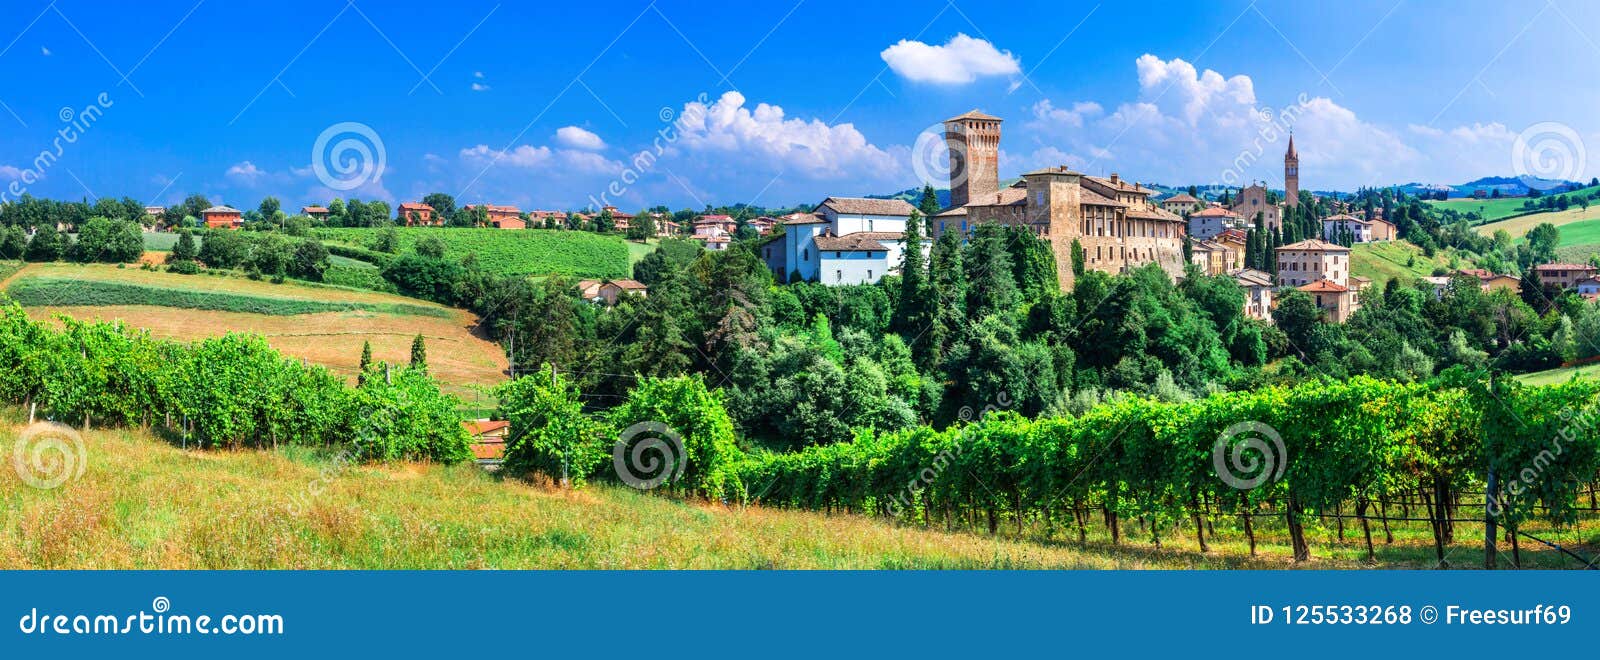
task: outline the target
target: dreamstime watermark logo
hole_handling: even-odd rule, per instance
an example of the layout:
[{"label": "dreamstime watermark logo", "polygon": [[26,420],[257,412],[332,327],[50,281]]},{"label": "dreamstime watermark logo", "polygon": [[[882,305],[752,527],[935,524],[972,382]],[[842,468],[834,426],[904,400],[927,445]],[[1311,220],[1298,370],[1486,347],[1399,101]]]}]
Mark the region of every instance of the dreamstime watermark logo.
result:
[{"label": "dreamstime watermark logo", "polygon": [[913,145],[910,158],[913,172],[919,181],[935,187],[949,187],[953,189],[965,182],[969,174],[969,168],[959,161],[953,161],[950,156],[950,144],[955,143],[964,147],[964,136],[957,132],[947,132],[946,124],[941,123],[928,126],[919,133]]},{"label": "dreamstime watermark logo", "polygon": [[1279,433],[1269,425],[1253,421],[1232,424],[1222,432],[1213,446],[1213,466],[1217,475],[1224,483],[1237,490],[1251,490],[1271,481],[1281,479],[1286,468],[1286,447]]},{"label": "dreamstime watermark logo", "polygon": [[[962,453],[968,436],[974,428],[967,426],[962,428],[956,441],[951,448],[942,451],[932,459],[929,464],[918,471],[915,478],[907,482],[906,486],[897,494],[889,498],[888,505],[892,514],[898,516],[915,503],[919,494],[933,484],[936,480]],[[1008,394],[1003,391],[997,394],[996,403],[987,405],[976,411],[971,406],[964,406],[958,412],[959,419],[963,422],[971,422],[997,410],[1010,408],[1012,402]]]},{"label": "dreamstime watermark logo", "polygon": [[1551,440],[1549,446],[1536,453],[1528,464],[1517,471],[1501,486],[1504,494],[1498,493],[1490,495],[1487,503],[1489,515],[1499,515],[1504,512],[1507,498],[1520,498],[1537,484],[1543,476],[1555,463],[1556,459],[1566,453],[1569,445],[1579,441],[1578,430],[1591,435],[1600,423],[1593,408],[1574,412],[1570,409],[1562,410],[1559,415],[1566,423]]},{"label": "dreamstime watermark logo", "polygon": [[1219,180],[1221,185],[1236,186],[1245,181],[1245,172],[1266,155],[1267,147],[1283,141],[1299,118],[1306,112],[1311,100],[1303,91],[1296,99],[1294,104],[1277,111],[1269,107],[1260,107],[1251,112],[1258,125],[1255,137],[1241,150],[1231,162],[1229,167],[1222,172]]},{"label": "dreamstime watermark logo", "polygon": [[341,122],[328,127],[317,138],[312,148],[312,164],[314,172],[321,183],[331,189],[339,191],[349,191],[371,182],[380,180],[385,169],[386,153],[382,140],[372,128],[360,122]]},{"label": "dreamstime watermark logo", "polygon": [[87,453],[83,437],[73,428],[53,422],[37,422],[24,429],[13,446],[12,456],[14,469],[23,482],[37,489],[53,489],[82,476],[86,470]]},{"label": "dreamstime watermark logo", "polygon": [[623,164],[623,170],[598,196],[590,195],[590,203],[596,210],[613,205],[612,198],[619,198],[626,194],[630,187],[655,168],[658,161],[666,154],[669,147],[680,140],[684,132],[700,125],[708,112],[710,105],[709,95],[704,92],[698,94],[693,102],[685,104],[684,111],[680,113],[670,106],[663,106],[658,113],[658,118],[664,126],[657,131],[650,147],[637,152]]},{"label": "dreamstime watermark logo", "polygon": [[654,421],[635,423],[623,431],[613,448],[613,464],[619,479],[629,486],[641,490],[651,490],[669,481],[676,483],[682,476],[688,462],[681,436],[666,424]]},{"label": "dreamstime watermark logo", "polygon": [[21,169],[5,190],[0,192],[0,205],[18,199],[28,192],[28,187],[44,178],[46,172],[56,164],[64,154],[68,145],[74,144],[96,123],[103,117],[105,111],[114,105],[107,92],[102,92],[95,97],[94,102],[79,110],[64,105],[57,114],[63,126],[58,129],[50,147],[40,151],[28,168]]},{"label": "dreamstime watermark logo", "polygon": [[1533,189],[1548,190],[1563,185],[1565,181],[1579,177],[1586,171],[1586,147],[1580,135],[1570,126],[1556,122],[1541,122],[1532,125],[1522,131],[1514,140],[1511,156],[1513,170],[1524,184]]}]

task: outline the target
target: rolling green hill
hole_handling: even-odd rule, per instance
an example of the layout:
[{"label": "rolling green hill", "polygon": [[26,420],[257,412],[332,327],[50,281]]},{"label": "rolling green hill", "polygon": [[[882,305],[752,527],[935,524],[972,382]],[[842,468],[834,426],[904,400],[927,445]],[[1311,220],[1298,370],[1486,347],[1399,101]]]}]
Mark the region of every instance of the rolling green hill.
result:
[{"label": "rolling green hill", "polygon": [[[1427,200],[1426,203],[1436,208],[1454,210],[1462,213],[1479,212],[1486,222],[1493,222],[1526,212],[1522,205],[1530,199],[1523,197],[1505,197],[1497,199],[1484,199],[1462,198],[1442,201],[1438,200]],[[1560,195],[1587,195],[1600,191],[1600,187],[1586,187]],[[1514,231],[1513,235],[1521,235]]]},{"label": "rolling green hill", "polygon": [[1426,257],[1420,248],[1405,240],[1358,244],[1353,247],[1351,275],[1370,278],[1377,284],[1395,278],[1406,281],[1432,275],[1435,268],[1471,267],[1471,264],[1460,258],[1453,251],[1445,250],[1437,252],[1433,258]]}]

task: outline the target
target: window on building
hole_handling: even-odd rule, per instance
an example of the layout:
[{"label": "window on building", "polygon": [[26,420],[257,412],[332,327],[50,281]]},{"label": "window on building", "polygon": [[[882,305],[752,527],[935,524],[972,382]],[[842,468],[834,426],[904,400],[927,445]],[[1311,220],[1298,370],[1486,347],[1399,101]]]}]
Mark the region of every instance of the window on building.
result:
[{"label": "window on building", "polygon": [[842,270],[836,270],[836,281],[841,282],[842,282]]},{"label": "window on building", "polygon": [[803,249],[803,254],[802,261],[809,261],[809,248]]},{"label": "window on building", "polygon": [[868,271],[867,269],[867,279],[872,281],[873,277],[873,270],[869,269]]}]

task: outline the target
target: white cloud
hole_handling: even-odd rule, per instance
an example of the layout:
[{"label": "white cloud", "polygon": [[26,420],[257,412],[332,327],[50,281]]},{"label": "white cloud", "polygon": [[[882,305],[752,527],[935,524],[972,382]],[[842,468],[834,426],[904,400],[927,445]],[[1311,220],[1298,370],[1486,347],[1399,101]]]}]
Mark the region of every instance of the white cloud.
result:
[{"label": "white cloud", "polygon": [[850,123],[830,125],[818,119],[789,118],[781,106],[759,103],[753,108],[746,107],[746,97],[731,90],[709,105],[698,101],[686,104],[677,122],[680,134],[677,146],[687,152],[710,156],[724,165],[716,169],[733,170],[728,164],[738,163],[763,172],[781,172],[791,176],[827,180],[847,180],[863,176],[881,180],[883,175],[904,169],[890,153],[872,144]]},{"label": "white cloud", "polygon": [[472,76],[479,79],[483,79],[485,76],[482,71],[475,71]]},{"label": "white cloud", "polygon": [[488,85],[483,83],[473,82],[470,87],[472,91],[479,92],[487,91],[492,88]]},{"label": "white cloud", "polygon": [[0,165],[0,177],[9,180],[20,180],[23,174],[23,170],[14,166],[8,165]]},{"label": "white cloud", "polygon": [[931,45],[920,41],[902,40],[882,51],[879,56],[899,75],[911,81],[950,85],[970,83],[983,76],[1018,76],[1021,72],[1019,59],[1007,51],[1000,51],[989,42],[959,33],[943,45]]},{"label": "white cloud", "polygon": [[266,171],[259,168],[250,161],[246,160],[231,166],[225,173],[226,177],[238,183],[249,186],[253,186],[269,175]]},{"label": "white cloud", "polygon": [[1244,75],[1225,76],[1213,70],[1201,70],[1181,59],[1164,60],[1147,53],[1135,61],[1139,95],[1108,110],[1093,102],[1058,104],[1046,99],[1035,104],[1020,133],[1035,142],[1030,155],[1020,158],[1025,167],[1068,164],[1096,175],[1118,172],[1129,179],[1172,184],[1203,183],[1245,184],[1259,179],[1275,186],[1282,186],[1282,157],[1292,130],[1301,159],[1301,187],[1308,189],[1350,189],[1361,185],[1401,183],[1428,160],[1396,132],[1360,119],[1355,112],[1324,97],[1305,96],[1261,102],[1257,97],[1251,77]]},{"label": "white cloud", "polygon": [[590,150],[600,150],[605,148],[606,144],[597,134],[577,126],[567,126],[557,129],[555,136],[555,140],[564,146],[577,149]]}]

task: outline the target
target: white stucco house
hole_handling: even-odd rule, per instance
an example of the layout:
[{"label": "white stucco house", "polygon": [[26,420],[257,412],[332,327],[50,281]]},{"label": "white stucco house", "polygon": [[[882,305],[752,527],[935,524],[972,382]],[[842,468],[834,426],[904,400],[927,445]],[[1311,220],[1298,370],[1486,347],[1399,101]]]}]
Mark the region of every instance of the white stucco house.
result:
[{"label": "white stucco house", "polygon": [[[904,200],[831,197],[823,201],[809,214],[794,214],[783,219],[784,233],[772,237],[759,246],[759,254],[776,276],[786,281],[813,281],[831,285],[870,284],[899,269],[904,247],[903,234],[914,208]],[[922,248],[925,253],[932,245],[925,238]]]},{"label": "white stucco house", "polygon": [[1374,240],[1373,223],[1369,221],[1346,214],[1338,214],[1323,219],[1323,237],[1325,241],[1336,242],[1344,232],[1349,232],[1355,243],[1364,243]]}]

